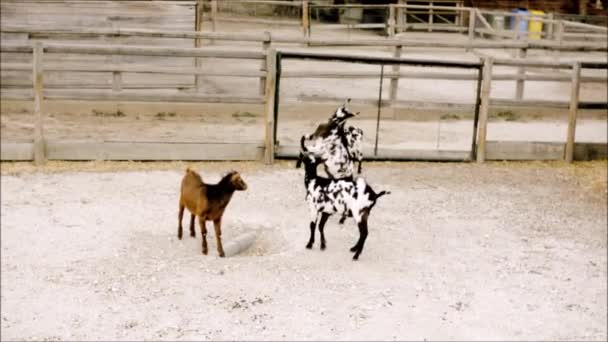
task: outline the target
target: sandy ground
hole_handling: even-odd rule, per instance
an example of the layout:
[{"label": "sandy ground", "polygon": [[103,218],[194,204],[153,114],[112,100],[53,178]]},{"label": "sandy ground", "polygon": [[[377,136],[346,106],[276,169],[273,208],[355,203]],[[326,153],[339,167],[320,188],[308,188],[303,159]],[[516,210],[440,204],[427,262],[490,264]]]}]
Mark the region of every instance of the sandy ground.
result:
[{"label": "sandy ground", "polygon": [[223,227],[225,243],[245,232],[256,232],[257,240],[249,250],[232,258],[218,259],[212,233],[210,237],[210,256],[200,254],[200,236],[176,240],[178,186],[186,163],[51,162],[42,169],[27,163],[2,163],[1,192],[1,340],[227,340],[606,340],[607,300],[607,168],[606,161],[567,164],[559,162],[462,164],[448,163],[364,163],[364,175],[375,189],[390,189],[393,193],[379,201],[370,218],[370,234],[359,262],[352,261],[348,249],[359,236],[352,220],[341,226],[331,217],[326,228],[328,250],[304,249],[309,234],[304,198],[303,171],[287,161],[268,166],[257,163],[192,163],[210,183],[229,169],[239,169],[251,188],[235,195],[227,210]]}]

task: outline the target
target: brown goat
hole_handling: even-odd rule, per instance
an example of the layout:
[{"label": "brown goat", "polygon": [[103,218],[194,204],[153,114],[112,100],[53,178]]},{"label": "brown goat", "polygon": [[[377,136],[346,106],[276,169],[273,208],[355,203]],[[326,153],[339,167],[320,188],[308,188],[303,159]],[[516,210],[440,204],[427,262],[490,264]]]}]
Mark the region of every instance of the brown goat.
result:
[{"label": "brown goat", "polygon": [[207,221],[213,221],[214,225],[218,252],[220,257],[225,257],[221,239],[221,222],[222,216],[226,207],[230,201],[235,190],[246,190],[247,186],[237,171],[230,172],[221,179],[219,183],[215,184],[205,184],[199,174],[188,167],[182,180],[179,204],[179,212],[178,238],[182,239],[182,221],[185,207],[191,212],[190,229],[190,236],[195,238],[194,220],[197,215],[201,229],[202,239],[202,253],[207,255],[208,251],[206,236],[207,232],[205,222]]}]

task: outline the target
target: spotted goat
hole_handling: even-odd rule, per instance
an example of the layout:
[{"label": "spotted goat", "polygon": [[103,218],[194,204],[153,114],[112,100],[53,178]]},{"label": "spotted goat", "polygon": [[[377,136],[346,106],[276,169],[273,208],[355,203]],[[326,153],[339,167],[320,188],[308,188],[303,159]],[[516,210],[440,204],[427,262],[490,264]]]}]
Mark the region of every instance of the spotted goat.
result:
[{"label": "spotted goat", "polygon": [[[358,168],[357,173],[360,174],[362,170],[362,165],[363,155],[362,151],[363,131],[359,128],[352,126],[346,126],[346,120],[358,114],[354,114],[347,109],[345,104],[351,101],[348,99],[346,103],[339,107],[330,118],[327,123],[320,124],[312,134],[304,136],[308,153],[312,153],[324,163],[326,173],[332,178],[341,178],[352,176],[354,172],[354,161],[358,161]],[[300,167],[302,159],[302,150],[296,166]]]},{"label": "spotted goat", "polygon": [[317,174],[317,167],[321,160],[315,157],[314,153],[309,153],[304,143],[305,138],[301,137],[302,158],[305,168],[305,177],[304,182],[306,189],[306,200],[308,204],[310,217],[310,238],[305,248],[311,249],[315,240],[315,229],[318,227],[321,238],[321,250],[326,249],[326,241],[324,233],[324,227],[329,217],[335,213],[345,216],[353,217],[358,226],[360,235],[358,241],[350,250],[355,253],[352,259],[357,260],[363,249],[368,233],[368,218],[379,197],[391,193],[387,191],[375,192],[362,177],[353,178],[352,176],[338,179],[333,179],[322,177]]}]

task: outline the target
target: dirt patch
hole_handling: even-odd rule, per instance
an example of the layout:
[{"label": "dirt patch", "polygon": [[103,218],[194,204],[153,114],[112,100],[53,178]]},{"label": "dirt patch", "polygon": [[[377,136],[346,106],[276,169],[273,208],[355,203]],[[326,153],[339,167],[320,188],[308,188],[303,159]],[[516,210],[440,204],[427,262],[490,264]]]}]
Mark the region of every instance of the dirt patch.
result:
[{"label": "dirt patch", "polygon": [[[370,235],[359,262],[353,262],[348,249],[359,233],[351,220],[340,226],[337,218],[330,218],[326,228],[328,250],[304,249],[309,234],[301,169],[295,169],[292,161],[281,161],[269,167],[260,163],[52,162],[41,168],[28,163],[1,163],[1,206],[1,340],[84,340],[88,339],[223,340],[246,336],[258,340],[376,340],[471,339],[526,340],[531,339],[606,340],[607,161],[572,163],[488,163],[484,164],[365,162],[364,175],[374,188],[393,191],[377,205],[370,217]],[[212,233],[210,237],[210,256],[200,254],[200,237],[176,239],[179,180],[187,164],[197,168],[210,183],[230,169],[240,170],[250,189],[236,194],[227,210],[223,228],[225,242],[245,232],[256,231],[259,237],[247,252],[232,258],[218,259]]]}]

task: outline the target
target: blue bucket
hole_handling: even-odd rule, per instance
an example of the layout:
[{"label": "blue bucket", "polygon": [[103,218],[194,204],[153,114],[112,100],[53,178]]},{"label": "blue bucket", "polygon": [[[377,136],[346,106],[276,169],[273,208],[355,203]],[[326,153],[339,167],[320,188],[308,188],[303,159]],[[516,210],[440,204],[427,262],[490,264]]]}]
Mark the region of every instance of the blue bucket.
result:
[{"label": "blue bucket", "polygon": [[[521,33],[523,33],[528,31],[528,21],[526,17],[522,16],[521,18],[522,18],[519,24],[519,28],[516,28],[517,19],[514,15],[513,17],[511,17],[510,29],[512,30],[516,30]],[[512,13],[527,14],[529,13],[527,9],[523,8],[518,8],[511,11]]]}]

